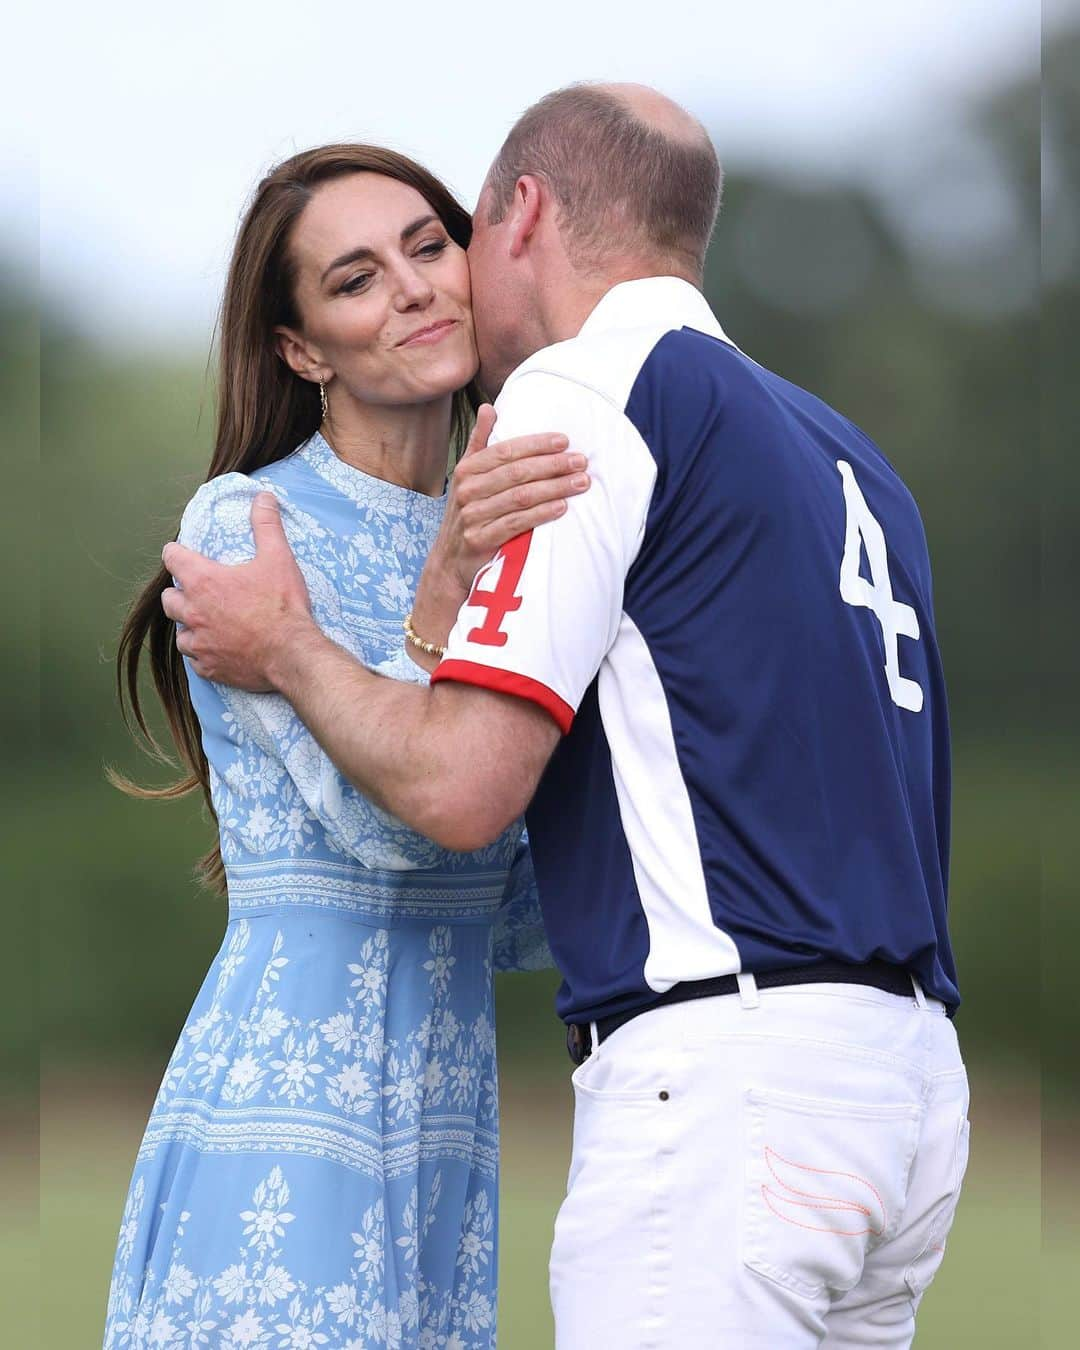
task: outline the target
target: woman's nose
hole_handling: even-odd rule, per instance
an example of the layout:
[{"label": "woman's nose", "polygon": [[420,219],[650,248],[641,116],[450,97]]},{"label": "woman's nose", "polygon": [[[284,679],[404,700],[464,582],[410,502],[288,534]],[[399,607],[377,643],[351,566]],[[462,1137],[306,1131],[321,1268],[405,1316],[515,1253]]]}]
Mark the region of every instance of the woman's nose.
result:
[{"label": "woman's nose", "polygon": [[418,268],[404,263],[398,273],[395,301],[397,308],[402,311],[426,307],[434,297],[434,289],[430,282]]}]

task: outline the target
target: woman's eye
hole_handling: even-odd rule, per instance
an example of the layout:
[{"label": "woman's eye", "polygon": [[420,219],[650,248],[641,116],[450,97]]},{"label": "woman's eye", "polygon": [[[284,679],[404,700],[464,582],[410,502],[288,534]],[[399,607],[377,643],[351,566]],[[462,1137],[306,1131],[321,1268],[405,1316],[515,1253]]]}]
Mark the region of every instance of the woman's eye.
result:
[{"label": "woman's eye", "polygon": [[445,250],[448,240],[434,240],[418,249],[418,255],[426,257],[434,257],[439,255]]},{"label": "woman's eye", "polygon": [[342,292],[350,294],[355,293],[363,288],[365,284],[369,281],[372,275],[371,273],[362,273],[349,279],[340,288]]}]

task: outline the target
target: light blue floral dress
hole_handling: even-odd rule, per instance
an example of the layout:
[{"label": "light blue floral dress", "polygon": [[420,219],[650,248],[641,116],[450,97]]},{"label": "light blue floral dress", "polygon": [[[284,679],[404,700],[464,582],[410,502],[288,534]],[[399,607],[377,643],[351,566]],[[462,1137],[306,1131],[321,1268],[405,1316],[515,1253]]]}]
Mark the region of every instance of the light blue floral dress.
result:
[{"label": "light blue floral dress", "polygon": [[[228,881],[229,917],[224,941],[178,1041],[150,1118],[123,1214],[104,1337],[108,1350],[168,1347],[272,1347],[284,1350],[490,1350],[495,1344],[498,1127],[492,968],[538,968],[550,962],[540,926],[528,850],[517,827],[484,851],[467,855],[446,852],[371,804],[344,780],[283,699],[213,686],[188,671],[192,694],[201,722]],[[446,503],[367,476],[340,461],[319,434],[288,458],[249,477],[229,473],[202,486],[183,516],[180,542],[230,564],[253,556],[249,512],[256,490],[275,492],[321,628],[370,666],[402,679],[425,678],[402,651],[402,623]]]}]

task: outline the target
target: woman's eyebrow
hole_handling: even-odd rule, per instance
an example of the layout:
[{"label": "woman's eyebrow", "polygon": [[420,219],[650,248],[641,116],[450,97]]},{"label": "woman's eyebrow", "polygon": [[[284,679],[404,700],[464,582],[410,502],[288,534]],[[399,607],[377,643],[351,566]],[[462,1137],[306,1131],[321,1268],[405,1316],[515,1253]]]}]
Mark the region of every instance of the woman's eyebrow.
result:
[{"label": "woman's eyebrow", "polygon": [[437,219],[436,213],[429,213],[424,216],[417,219],[403,229],[401,233],[401,242],[405,242],[427,225]]},{"label": "woman's eyebrow", "polygon": [[[320,283],[324,282],[331,272],[337,269],[369,258],[374,256],[374,252],[370,247],[360,246],[340,256],[330,263],[321,276]],[[406,242],[427,225],[437,219],[436,213],[428,213],[407,225],[402,231],[400,237],[402,243]]]}]

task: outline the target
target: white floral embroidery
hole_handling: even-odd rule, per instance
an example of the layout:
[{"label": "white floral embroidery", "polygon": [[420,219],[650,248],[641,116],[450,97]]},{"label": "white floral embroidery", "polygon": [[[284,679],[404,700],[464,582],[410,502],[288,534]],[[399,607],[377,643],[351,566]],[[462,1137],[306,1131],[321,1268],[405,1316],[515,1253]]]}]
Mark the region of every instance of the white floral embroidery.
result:
[{"label": "white floral embroidery", "polygon": [[121,1225],[117,1257],[118,1263],[126,1263],[131,1257],[136,1234],[145,1196],[145,1183],[143,1177],[138,1177],[135,1182],[125,1204]]},{"label": "white floral embroidery", "polygon": [[273,1238],[285,1236],[285,1225],[292,1222],[295,1216],[284,1209],[289,1197],[289,1190],[279,1167],[275,1167],[266,1180],[260,1182],[254,1193],[253,1201],[256,1209],[243,1211],[240,1216],[247,1224],[243,1231],[245,1235],[250,1235],[248,1245],[256,1247],[260,1253],[275,1246]]},{"label": "white floral embroidery", "polygon": [[163,1285],[164,1298],[167,1303],[177,1303],[182,1302],[193,1295],[197,1286],[195,1278],[187,1267],[179,1263],[174,1262],[170,1267]]},{"label": "white floral embroidery", "polygon": [[[471,856],[446,852],[369,803],[341,777],[283,699],[221,690],[188,673],[202,727],[229,886],[230,919],[221,949],[165,1070],[123,1213],[106,1324],[107,1349],[270,1347],[277,1350],[493,1350],[498,1134],[491,971],[549,965],[528,855],[516,829]],[[185,513],[180,539],[223,563],[251,558],[250,507],[258,489],[274,491],[319,624],[342,647],[391,678],[423,683],[426,677],[404,652],[401,624],[446,503],[379,482],[341,463],[318,435],[292,456],[250,478],[230,473],[203,486]]]}]

